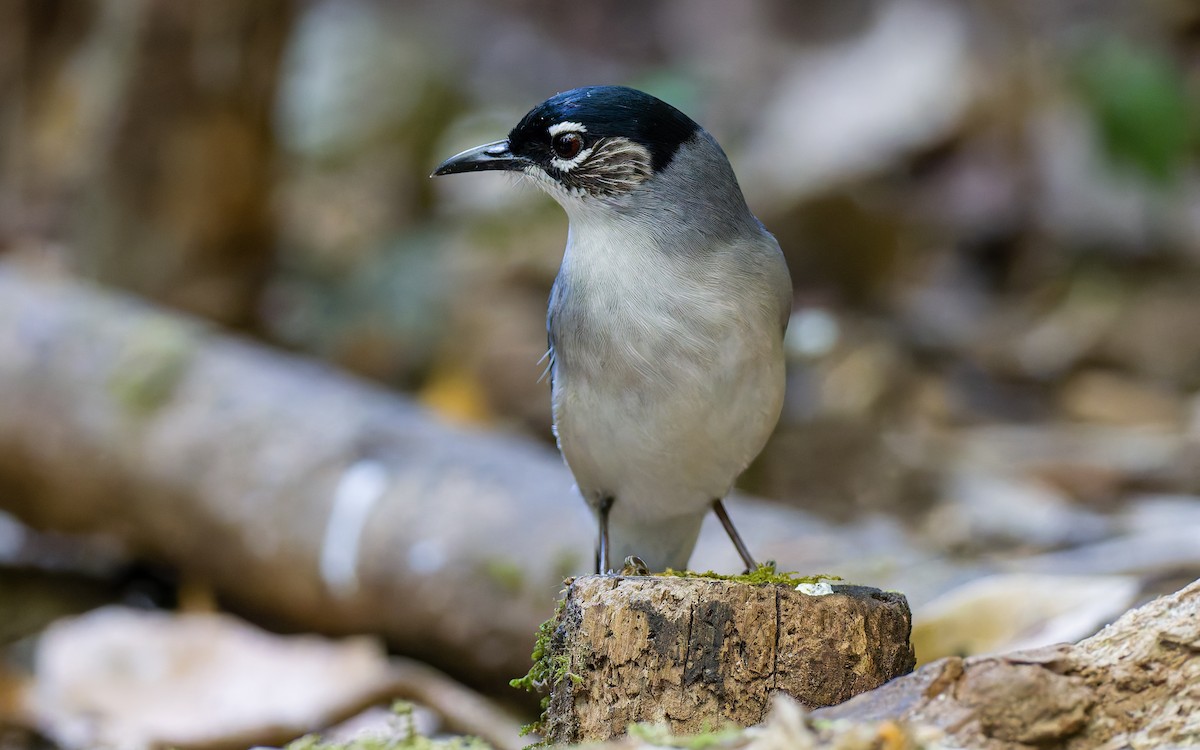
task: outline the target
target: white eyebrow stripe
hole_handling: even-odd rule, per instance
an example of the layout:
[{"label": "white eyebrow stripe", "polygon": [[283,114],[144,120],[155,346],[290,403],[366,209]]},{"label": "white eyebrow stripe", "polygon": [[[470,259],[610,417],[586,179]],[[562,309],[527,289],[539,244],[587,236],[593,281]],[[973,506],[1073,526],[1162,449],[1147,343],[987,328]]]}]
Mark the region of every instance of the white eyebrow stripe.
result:
[{"label": "white eyebrow stripe", "polygon": [[570,121],[563,121],[549,126],[548,131],[549,135],[553,137],[564,131],[583,133],[587,133],[587,128],[581,123]]}]

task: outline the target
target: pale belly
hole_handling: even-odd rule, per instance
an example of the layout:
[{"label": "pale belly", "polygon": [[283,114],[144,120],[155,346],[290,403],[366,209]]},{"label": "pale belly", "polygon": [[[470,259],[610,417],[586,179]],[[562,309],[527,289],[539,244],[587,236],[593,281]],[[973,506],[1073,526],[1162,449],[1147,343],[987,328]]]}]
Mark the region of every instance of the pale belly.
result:
[{"label": "pale belly", "polygon": [[561,450],[585,499],[591,504],[613,497],[612,519],[618,525],[654,522],[679,517],[702,515],[715,499],[723,498],[741,472],[758,455],[777,422],[783,399],[785,374],[781,344],[772,332],[756,341],[730,335],[725,342],[714,342],[703,358],[680,354],[673,358],[656,359],[651,372],[617,361],[573,371],[556,370],[554,400],[556,429]]},{"label": "pale belly", "polygon": [[554,414],[559,445],[585,500],[595,509],[613,502],[607,515],[611,561],[618,564],[628,555],[639,555],[652,570],[686,567],[703,519],[714,501],[724,497],[742,471],[758,455],[775,426],[782,406],[785,378],[781,323],[791,298],[786,266],[773,238],[765,234],[742,237],[736,245],[706,247],[704,252],[661,252],[652,226],[642,221],[586,221],[572,215],[571,238],[551,299],[549,323],[554,352]]}]

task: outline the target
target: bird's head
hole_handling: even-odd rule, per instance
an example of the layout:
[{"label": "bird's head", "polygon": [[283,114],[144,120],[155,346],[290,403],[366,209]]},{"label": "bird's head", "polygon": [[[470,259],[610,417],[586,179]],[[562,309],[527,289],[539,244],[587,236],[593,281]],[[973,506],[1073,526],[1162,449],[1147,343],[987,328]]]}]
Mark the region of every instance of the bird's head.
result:
[{"label": "bird's head", "polygon": [[487,170],[501,170],[526,174],[561,203],[618,200],[668,168],[683,145],[702,131],[699,125],[674,107],[644,92],[621,86],[599,86],[574,89],[557,95],[532,108],[511,131],[507,138],[464,151],[443,162],[432,176]]}]

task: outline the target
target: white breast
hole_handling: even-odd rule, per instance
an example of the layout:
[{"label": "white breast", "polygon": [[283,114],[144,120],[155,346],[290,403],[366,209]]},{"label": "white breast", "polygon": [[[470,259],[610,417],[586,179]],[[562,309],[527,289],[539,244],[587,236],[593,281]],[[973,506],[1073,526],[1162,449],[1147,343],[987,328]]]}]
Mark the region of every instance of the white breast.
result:
[{"label": "white breast", "polygon": [[749,287],[760,282],[737,270],[737,247],[704,255],[661,252],[644,226],[580,222],[573,216],[572,231],[551,311],[552,335],[555,341],[554,411],[559,444],[586,500],[614,497],[613,523],[623,525],[705,513],[711,501],[724,496],[737,476],[760,451],[776,422],[782,404],[784,373],[779,315],[771,291]]}]

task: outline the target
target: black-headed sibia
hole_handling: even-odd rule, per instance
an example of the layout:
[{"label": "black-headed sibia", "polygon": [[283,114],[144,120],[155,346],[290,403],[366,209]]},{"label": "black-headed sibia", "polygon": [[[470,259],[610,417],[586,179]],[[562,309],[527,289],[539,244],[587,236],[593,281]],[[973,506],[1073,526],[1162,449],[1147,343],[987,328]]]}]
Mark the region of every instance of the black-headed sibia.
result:
[{"label": "black-headed sibia", "polygon": [[679,110],[648,94],[627,87],[597,86],[563,92],[534,107],[504,139],[462,152],[439,165],[433,176],[500,169],[528,176],[564,208],[570,220],[565,254],[550,296],[548,320],[554,423],[559,447],[598,523],[597,572],[612,571],[614,562],[636,555],[652,570],[685,569],[707,512],[714,509],[749,569],[755,562],[731,523],[722,502],[737,478],[760,452],[778,420],[783,401],[785,377],[783,337],[791,307],[792,283],[778,243],[749,210],[725,153],[711,135]]}]

